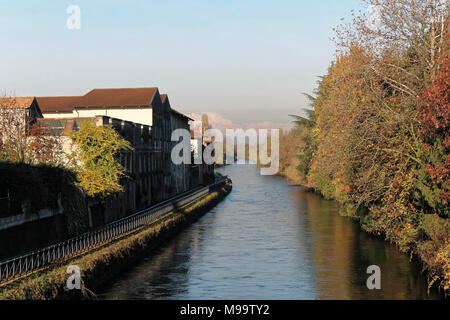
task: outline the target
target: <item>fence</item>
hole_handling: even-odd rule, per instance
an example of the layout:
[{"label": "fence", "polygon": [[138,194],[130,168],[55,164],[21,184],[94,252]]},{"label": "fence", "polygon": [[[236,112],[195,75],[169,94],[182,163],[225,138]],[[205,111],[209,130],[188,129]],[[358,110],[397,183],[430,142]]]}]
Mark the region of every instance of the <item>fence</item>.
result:
[{"label": "fence", "polygon": [[54,262],[75,256],[104,244],[120,236],[136,229],[155,220],[179,207],[183,206],[207,194],[214,189],[224,185],[226,180],[222,180],[205,187],[200,187],[182,194],[151,207],[138,212],[130,216],[121,219],[104,226],[97,230],[83,234],[79,236],[54,245],[49,246],[29,253],[0,262],[0,283],[7,281],[19,276],[47,266]]}]

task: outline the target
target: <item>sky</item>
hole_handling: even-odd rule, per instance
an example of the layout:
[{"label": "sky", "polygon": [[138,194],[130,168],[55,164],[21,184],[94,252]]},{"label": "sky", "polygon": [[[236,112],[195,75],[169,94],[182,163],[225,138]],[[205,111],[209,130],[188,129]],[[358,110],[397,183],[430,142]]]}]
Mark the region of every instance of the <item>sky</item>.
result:
[{"label": "sky", "polygon": [[[335,53],[335,46],[330,39],[333,35],[332,28],[338,26],[342,17],[350,20],[352,9],[361,10],[360,0],[299,0],[295,1],[235,0],[220,1],[208,0],[185,1],[113,0],[76,0],[66,1],[34,0],[20,1],[0,0],[0,37],[1,41],[0,62],[0,95],[18,96],[82,95],[94,88],[159,87],[161,93],[168,93],[172,107],[186,114],[214,113],[232,123],[245,125],[262,123],[275,126],[291,122],[289,114],[298,114],[309,105],[302,92],[311,93],[317,85],[318,76],[324,75]],[[67,29],[67,21],[71,15],[66,10],[71,4],[80,7],[80,29]]]}]

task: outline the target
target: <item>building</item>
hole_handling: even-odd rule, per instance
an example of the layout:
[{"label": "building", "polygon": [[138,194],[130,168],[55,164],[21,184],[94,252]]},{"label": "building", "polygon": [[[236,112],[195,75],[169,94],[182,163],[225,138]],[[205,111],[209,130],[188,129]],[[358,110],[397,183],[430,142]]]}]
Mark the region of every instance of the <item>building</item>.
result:
[{"label": "building", "polygon": [[[198,136],[198,135],[193,128],[190,132],[191,161],[191,185],[192,187],[199,184],[208,184],[214,180],[214,171],[215,163],[211,164],[206,163],[204,156],[205,152],[205,148],[212,143],[215,143],[211,140],[206,139],[203,135]],[[215,161],[215,155],[213,150],[213,161]]]},{"label": "building", "polygon": [[91,122],[98,126],[109,125],[113,127],[121,136],[129,141],[134,149],[131,151],[121,151],[119,154],[119,161],[126,170],[130,178],[122,180],[124,191],[106,199],[105,206],[100,210],[96,208],[94,203],[90,205],[89,220],[90,226],[93,227],[108,223],[130,214],[138,210],[143,209],[157,202],[157,198],[154,193],[159,191],[152,188],[153,176],[159,176],[160,171],[156,164],[156,159],[155,154],[161,153],[161,150],[156,150],[153,143],[151,127],[146,125],[138,124],[120,119],[113,118],[106,116],[96,116],[94,117],[64,118],[45,118],[37,119],[37,123],[42,127],[46,128],[48,134],[60,137],[62,143],[67,153],[71,151],[72,143],[70,136],[71,132],[79,130],[82,122],[86,121]]},{"label": "building", "polygon": [[[159,202],[166,199],[170,196],[171,168],[169,161],[171,140],[170,110],[163,105],[158,88],[154,87],[146,88],[128,88],[94,89],[83,96],[49,97],[38,97],[37,101],[42,111],[44,118],[51,119],[76,118],[85,118],[103,116],[148,126],[151,131],[153,147],[153,168],[151,178],[151,188],[154,195],[153,202]],[[136,157],[140,159],[145,157],[137,151]]]},{"label": "building", "polygon": [[[159,93],[159,89],[155,87],[143,88],[95,89],[82,96],[39,97],[35,98],[14,98],[21,106],[20,110],[27,110],[27,119],[32,119],[47,130],[49,135],[60,137],[65,151],[69,153],[72,148],[70,133],[79,129],[82,121],[90,121],[98,125],[111,125],[119,134],[130,142],[134,150],[120,153],[120,160],[131,178],[123,181],[124,192],[113,196],[107,199],[105,209],[101,212],[91,205],[89,218],[91,227],[98,226],[128,215],[136,211],[167,199],[172,196],[185,192],[192,188],[209,181],[205,176],[211,177],[214,166],[209,166],[185,164],[175,165],[171,160],[171,152],[176,142],[171,141],[172,132],[178,128],[190,130],[189,124],[190,118],[175,110],[171,107],[168,95]],[[13,100],[4,102],[11,109]]]},{"label": "building", "polygon": [[151,126],[153,125],[153,110],[158,112],[161,106],[158,88],[121,88],[117,89],[94,89],[83,96],[67,96],[45,97],[37,97],[37,101],[42,111],[44,118],[94,117],[92,116],[102,115]]},{"label": "building", "polygon": [[[176,165],[170,160],[171,168],[171,187],[170,194],[173,195],[181,193],[188,191],[191,185],[190,169],[191,165],[187,164]],[[170,133],[174,132],[177,129],[182,129],[190,131],[189,121],[193,120],[192,119],[177,111],[171,108],[169,99],[167,94],[161,94],[161,98],[165,109],[170,110],[170,120],[171,126]],[[170,151],[178,142],[176,141],[171,141],[171,146]]]},{"label": "building", "polygon": [[76,104],[76,100],[80,99],[80,96],[61,96],[59,97],[37,97],[36,100],[42,113],[41,117],[50,118],[69,118],[74,117],[73,109]]},{"label": "building", "polygon": [[0,98],[0,129],[2,133],[4,129],[3,127],[9,124],[9,128],[13,127],[20,130],[28,130],[31,125],[35,123],[35,119],[43,116],[35,97],[14,97],[10,98]]}]

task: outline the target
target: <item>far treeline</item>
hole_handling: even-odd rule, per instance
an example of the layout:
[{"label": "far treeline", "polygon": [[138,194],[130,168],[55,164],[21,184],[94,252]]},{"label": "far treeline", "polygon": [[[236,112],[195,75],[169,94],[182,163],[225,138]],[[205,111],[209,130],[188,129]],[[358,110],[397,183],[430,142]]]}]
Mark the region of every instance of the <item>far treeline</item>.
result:
[{"label": "far treeline", "polygon": [[297,127],[280,137],[280,173],[292,182],[314,189],[328,199],[334,199],[342,203],[342,214],[358,219],[363,229],[397,244],[402,251],[417,255],[423,262],[428,272],[430,285],[439,284],[440,289],[448,293],[450,288],[450,233],[449,212],[450,159],[449,100],[450,71],[448,42],[449,6],[445,0],[370,0],[365,3],[373,9],[366,14],[353,14],[353,21],[342,25],[335,29],[337,49],[336,58],[320,81],[314,95],[308,95],[312,108],[305,109],[303,116],[293,116]]}]

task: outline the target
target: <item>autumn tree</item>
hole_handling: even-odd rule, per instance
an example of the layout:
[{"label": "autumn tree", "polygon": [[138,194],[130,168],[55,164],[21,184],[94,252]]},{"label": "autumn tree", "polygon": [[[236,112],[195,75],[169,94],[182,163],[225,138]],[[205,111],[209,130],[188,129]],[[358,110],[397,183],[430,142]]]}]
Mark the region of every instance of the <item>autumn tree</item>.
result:
[{"label": "autumn tree", "polygon": [[[420,122],[416,114],[421,102],[419,96],[423,89],[432,84],[435,78],[435,70],[439,68],[440,62],[439,58],[447,49],[446,41],[448,30],[448,5],[445,1],[393,0],[374,1],[370,0],[365,2],[377,10],[376,23],[369,24],[367,14],[356,15],[352,23],[337,29],[337,40],[339,51],[339,59],[355,56],[356,48],[361,49],[363,60],[358,66],[357,59],[347,65],[348,70],[352,70],[340,85],[335,83],[337,90],[343,90],[342,94],[334,95],[332,103],[342,97],[349,101],[360,95],[362,100],[358,102],[358,110],[355,109],[358,121],[348,125],[354,132],[346,141],[352,141],[351,137],[358,137],[348,154],[354,155],[354,187],[351,197],[354,202],[367,206],[380,200],[385,204],[378,218],[393,219],[380,222],[380,226],[406,221],[417,228],[421,225],[417,213],[423,205],[422,197],[426,193],[427,202],[433,202],[429,192],[424,192],[421,170],[426,160],[423,144],[419,135]],[[351,82],[347,88],[343,85],[350,77],[354,78],[353,91]],[[390,234],[394,240],[398,237],[394,234]],[[344,102],[343,107],[352,105]],[[382,232],[390,232],[391,228]]]},{"label": "autumn tree", "polygon": [[448,251],[450,238],[448,230],[448,214],[450,162],[449,157],[449,72],[448,31],[449,9],[447,2],[442,0],[366,0],[366,4],[373,7],[371,13],[354,14],[353,22],[339,26],[336,30],[337,55],[321,82],[313,99],[310,117],[296,117],[302,144],[296,148],[300,161],[299,172],[306,175],[306,185],[315,189],[327,198],[338,200],[342,205],[342,212],[358,219],[364,229],[398,244],[403,251],[418,252],[424,260],[434,279],[441,279],[444,288],[450,288],[450,274],[443,269],[448,263]]},{"label": "autumn tree", "polygon": [[422,127],[420,131],[420,136],[423,140],[424,146],[423,156],[424,160],[423,166],[419,172],[420,176],[418,183],[419,189],[427,205],[431,208],[432,212],[448,217],[449,216],[450,188],[450,99],[449,91],[450,87],[450,54],[445,54],[442,58],[439,69],[436,70],[434,83],[423,91],[420,97],[421,102],[418,114]]}]

